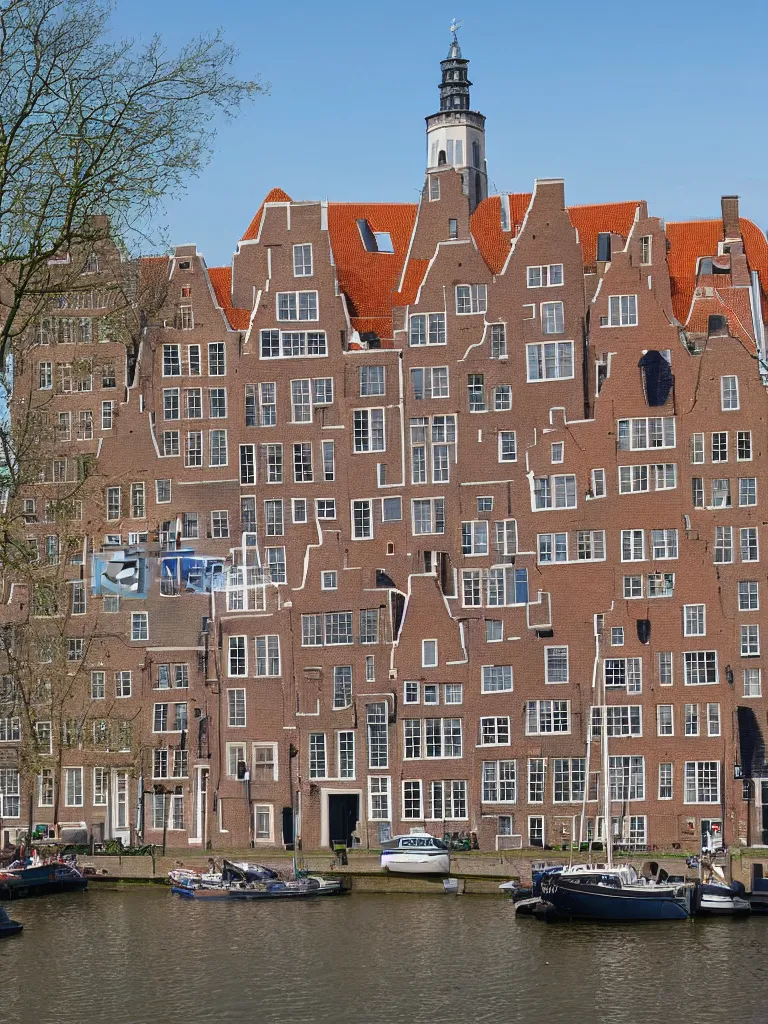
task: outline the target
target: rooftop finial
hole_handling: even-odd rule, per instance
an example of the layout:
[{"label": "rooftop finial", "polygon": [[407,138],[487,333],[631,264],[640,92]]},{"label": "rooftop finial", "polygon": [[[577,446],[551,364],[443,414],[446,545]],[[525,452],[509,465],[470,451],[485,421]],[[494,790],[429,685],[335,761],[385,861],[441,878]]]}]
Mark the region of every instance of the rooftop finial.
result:
[{"label": "rooftop finial", "polygon": [[452,42],[449,51],[449,59],[453,57],[461,57],[461,52],[457,36],[457,32],[463,23],[455,18],[453,18],[449,30],[452,34]]}]

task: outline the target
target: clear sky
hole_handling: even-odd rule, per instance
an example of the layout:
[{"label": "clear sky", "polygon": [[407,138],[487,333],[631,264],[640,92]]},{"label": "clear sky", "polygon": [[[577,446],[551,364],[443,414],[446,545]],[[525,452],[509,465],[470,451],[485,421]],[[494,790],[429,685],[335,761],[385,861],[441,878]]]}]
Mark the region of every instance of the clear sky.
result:
[{"label": "clear sky", "polygon": [[243,77],[262,76],[272,88],[232,124],[220,126],[213,161],[182,198],[167,204],[167,226],[173,243],[196,242],[211,266],[228,263],[235,245],[267,191],[279,185],[295,199],[346,201],[416,201],[425,166],[424,117],[438,109],[439,60],[447,54],[451,18],[464,19],[459,34],[463,55],[471,60],[472,107],[487,115],[487,160],[492,191],[529,191],[535,177],[565,177],[568,204],[647,199],[651,213],[670,220],[716,217],[721,194],[740,194],[742,214],[768,228],[768,59],[768,1],[666,0],[522,3],[486,0],[482,5],[394,0],[378,4],[347,0],[263,2],[252,0],[118,0],[114,26],[119,34],[143,37],[158,32],[173,47],[193,35],[222,27],[241,51],[237,70]]}]

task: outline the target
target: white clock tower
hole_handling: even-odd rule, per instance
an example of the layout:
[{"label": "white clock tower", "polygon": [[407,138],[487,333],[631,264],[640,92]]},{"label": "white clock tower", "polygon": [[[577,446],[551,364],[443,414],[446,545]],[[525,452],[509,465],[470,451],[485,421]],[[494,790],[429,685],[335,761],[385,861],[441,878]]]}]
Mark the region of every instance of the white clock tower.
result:
[{"label": "white clock tower", "polygon": [[427,166],[429,170],[447,165],[455,167],[462,175],[465,193],[469,196],[471,211],[488,195],[487,173],[485,153],[485,115],[470,109],[470,82],[467,76],[468,60],[462,57],[456,33],[458,26],[454,23],[451,28],[453,35],[447,58],[441,61],[442,79],[440,86],[440,111],[427,117]]}]

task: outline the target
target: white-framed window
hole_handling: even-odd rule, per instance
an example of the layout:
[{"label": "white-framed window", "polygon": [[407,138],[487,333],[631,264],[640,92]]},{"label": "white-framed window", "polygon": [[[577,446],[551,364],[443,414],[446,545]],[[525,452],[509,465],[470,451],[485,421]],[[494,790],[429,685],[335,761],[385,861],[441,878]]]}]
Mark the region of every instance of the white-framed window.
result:
[{"label": "white-framed window", "polygon": [[264,635],[255,637],[256,677],[279,677],[281,673],[280,642],[278,635]]},{"label": "white-framed window", "polygon": [[552,776],[553,782],[553,803],[581,802],[584,797],[586,777],[586,758],[554,758]]},{"label": "white-framed window", "polygon": [[336,709],[346,708],[352,705],[352,666],[335,666],[333,670],[333,708]]},{"label": "white-framed window", "polygon": [[706,705],[707,711],[707,735],[710,737],[719,737],[721,734],[721,726],[720,703],[709,703]]},{"label": "white-framed window", "polygon": [[373,503],[372,499],[355,499],[351,503],[352,539],[373,539],[374,534],[373,521]]},{"label": "white-framed window", "polygon": [[684,803],[706,803],[711,804],[720,803],[720,761],[689,761],[684,763]]},{"label": "white-framed window", "polygon": [[209,431],[209,467],[222,467],[228,465],[228,454],[227,429],[215,429]]},{"label": "white-framed window", "polygon": [[558,379],[570,379],[574,376],[573,353],[573,341],[536,343],[526,345],[527,361],[527,381],[531,382]]},{"label": "white-framed window", "polygon": [[211,512],[211,535],[213,539],[225,539],[229,538],[229,512],[226,510],[215,510]]},{"label": "white-framed window", "polygon": [[762,696],[761,676],[761,668],[745,668],[743,671],[743,697],[758,697]]},{"label": "white-framed window", "polygon": [[327,778],[327,762],[326,739],[325,733],[315,732],[309,733],[309,778]]},{"label": "white-framed window", "polygon": [[740,507],[753,506],[757,505],[757,478],[753,477],[749,478],[738,478],[738,499]]},{"label": "white-framed window", "polygon": [[369,397],[384,396],[385,392],[386,373],[384,365],[364,365],[359,367],[359,393],[361,397]]},{"label": "white-framed window", "polygon": [[706,606],[703,604],[688,604],[683,606],[683,636],[706,636]]},{"label": "white-framed window", "polygon": [[412,532],[415,536],[433,534],[445,534],[445,499],[441,498],[417,499],[412,499]]},{"label": "white-framed window", "polygon": [[247,638],[244,636],[230,636],[228,639],[228,675],[232,677],[247,676]]},{"label": "white-framed window", "polygon": [[297,244],[293,246],[293,271],[294,277],[311,277],[313,274],[313,265],[312,244]]},{"label": "white-framed window", "polygon": [[755,611],[759,610],[759,594],[757,581],[739,581],[738,586],[738,606],[740,611]]},{"label": "white-framed window", "polygon": [[84,807],[83,782],[83,767],[64,767],[64,803],[65,807]]},{"label": "white-framed window", "polygon": [[558,474],[558,475],[534,477],[534,485],[533,506],[534,510],[573,508],[577,508],[577,499],[576,476],[572,474]]},{"label": "white-framed window", "polygon": [[609,758],[608,770],[609,774],[610,797],[611,801],[645,800],[645,764],[643,756],[614,756]]},{"label": "white-framed window", "polygon": [[335,570],[326,570],[321,572],[321,590],[334,590],[338,589],[338,572]]},{"label": "white-framed window", "polygon": [[528,846],[544,848],[545,839],[545,820],[543,816],[528,816]]},{"label": "white-framed window", "polygon": [[594,499],[606,497],[606,478],[604,469],[600,468],[591,470],[591,497]]},{"label": "white-framed window", "polygon": [[498,433],[498,459],[499,463],[517,462],[516,430],[500,430]]},{"label": "white-framed window", "polygon": [[737,461],[752,461],[752,438],[751,431],[737,431]]},{"label": "white-framed window", "polygon": [[340,779],[355,779],[355,731],[347,730],[337,732],[337,753],[338,775]]},{"label": "white-framed window", "polygon": [[683,656],[684,672],[684,685],[712,685],[718,683],[718,666],[717,651],[702,651],[684,652]]},{"label": "white-framed window", "polygon": [[619,451],[631,450],[644,450],[676,447],[676,423],[674,417],[638,417],[630,419],[618,419],[617,424],[617,447]]},{"label": "white-framed window", "polygon": [[131,641],[144,641],[148,640],[148,612],[133,612],[131,615]]},{"label": "white-framed window", "polygon": [[422,667],[429,668],[434,668],[438,666],[438,641],[435,639],[424,639],[422,642]]},{"label": "white-framed window", "polygon": [[645,531],[636,529],[621,530],[621,561],[642,561],[646,559],[645,548]]},{"label": "white-framed window", "polygon": [[480,718],[480,724],[479,743],[482,746],[495,745],[507,745],[511,742],[510,735],[510,720],[508,716],[485,716]]},{"label": "white-framed window", "polygon": [[232,688],[227,690],[228,726],[232,728],[244,728],[246,725],[246,692],[244,688]]},{"label": "white-framed window", "polygon": [[541,564],[563,562],[568,562],[568,533],[561,533],[539,534],[537,538],[538,562]]},{"label": "white-framed window", "polygon": [[758,528],[756,527],[740,528],[740,556],[742,562],[759,562]]},{"label": "white-framed window", "polygon": [[739,400],[738,377],[734,375],[728,375],[720,377],[721,407],[722,411],[733,411],[739,409]]},{"label": "white-framed window", "polygon": [[605,689],[625,689],[627,693],[640,693],[642,689],[642,658],[635,657],[627,658],[606,658],[603,665]]},{"label": "white-framed window", "polygon": [[488,554],[488,521],[466,521],[461,523],[462,554],[466,556],[480,556]]},{"label": "white-framed window", "polygon": [[564,442],[560,441],[561,442],[555,442],[551,444],[551,462],[554,464],[564,463]]},{"label": "white-framed window", "polygon": [[368,776],[368,805],[369,819],[373,821],[391,821],[391,778],[387,776]]},{"label": "white-framed window", "polygon": [[516,802],[517,786],[516,760],[502,760],[498,761],[482,761],[482,794],[481,799],[483,803],[507,803],[512,804]]},{"label": "white-framed window", "polygon": [[422,785],[421,780],[408,780],[402,782],[402,816],[404,820],[423,820]]},{"label": "white-framed window", "polygon": [[455,291],[456,315],[481,314],[487,312],[487,285],[457,285]]},{"label": "white-framed window", "polygon": [[700,734],[700,725],[699,704],[686,703],[684,706],[684,735],[687,737],[698,737]]},{"label": "white-framed window", "polygon": [[486,635],[486,642],[498,642],[503,640],[503,621],[495,619],[485,619]]},{"label": "white-framed window", "polygon": [[733,562],[733,528],[730,526],[715,526],[714,564],[724,564]]},{"label": "white-framed window", "polygon": [[677,529],[653,529],[651,532],[651,553],[653,560],[664,560],[677,559],[678,555],[678,533]]},{"label": "white-framed window", "polygon": [[638,326],[637,295],[610,295],[609,300],[608,326],[615,327]]},{"label": "white-framed window", "polygon": [[353,410],[353,449],[354,453],[367,452],[385,452],[385,421],[383,408]]},{"label": "white-framed window", "polygon": [[132,675],[131,671],[122,670],[114,672],[115,690],[115,694],[116,698],[130,698],[132,691]]},{"label": "white-framed window", "polygon": [[511,665],[485,665],[481,667],[481,692],[486,693],[509,692],[513,691],[513,670]]},{"label": "white-framed window", "polygon": [[428,314],[412,314],[409,319],[409,344],[413,347],[429,345],[446,345],[446,320],[445,313],[430,313]]},{"label": "white-framed window", "polygon": [[545,671],[545,683],[556,684],[569,682],[569,649],[567,645],[549,646],[544,648]]},{"label": "white-framed window", "polygon": [[760,654],[760,647],[759,624],[747,624],[740,626],[740,652],[742,657],[758,657]]},{"label": "white-framed window", "polygon": [[728,462],[728,431],[712,432],[711,439],[711,457],[713,463],[720,462]]},{"label": "white-framed window", "polygon": [[319,319],[318,304],[318,291],[297,291],[295,292],[278,292],[276,296],[276,308],[278,321],[315,321]]},{"label": "white-framed window", "polygon": [[564,331],[564,305],[562,301],[551,301],[541,303],[540,310],[542,334],[562,334]]},{"label": "white-framed window", "polygon": [[254,840],[258,842],[270,842],[273,838],[273,806],[265,804],[255,804],[253,809],[254,821]]},{"label": "white-framed window", "polygon": [[388,768],[388,718],[386,702],[377,702],[366,705],[366,724],[368,755],[368,768],[373,769]]},{"label": "white-framed window", "polygon": [[449,368],[445,366],[434,366],[432,367],[417,367],[411,369],[411,380],[412,392],[414,400],[449,398]]},{"label": "white-framed window", "polygon": [[657,705],[657,736],[674,736],[674,728],[673,705],[668,704]]},{"label": "white-framed window", "polygon": [[326,357],[328,353],[326,332],[322,331],[296,331],[262,330],[260,334],[260,359]]},{"label": "white-framed window", "polygon": [[525,734],[529,736],[542,735],[553,733],[566,734],[570,732],[570,700],[534,700],[526,702],[526,719]]},{"label": "white-framed window", "polygon": [[639,239],[640,257],[640,265],[648,266],[652,263],[652,235],[644,235]]},{"label": "white-framed window", "polygon": [[560,286],[564,284],[563,268],[563,264],[551,264],[553,265],[532,266],[526,267],[527,288],[533,288]]},{"label": "white-framed window", "polygon": [[508,353],[507,349],[506,330],[506,326],[504,323],[490,324],[491,332],[491,359],[502,359],[507,357]]},{"label": "white-framed window", "polygon": [[671,800],[673,797],[673,763],[669,762],[663,762],[659,764],[658,783],[658,800]]},{"label": "white-framed window", "polygon": [[546,763],[544,758],[529,758],[527,765],[527,794],[529,803],[543,803],[545,792],[545,771]]}]

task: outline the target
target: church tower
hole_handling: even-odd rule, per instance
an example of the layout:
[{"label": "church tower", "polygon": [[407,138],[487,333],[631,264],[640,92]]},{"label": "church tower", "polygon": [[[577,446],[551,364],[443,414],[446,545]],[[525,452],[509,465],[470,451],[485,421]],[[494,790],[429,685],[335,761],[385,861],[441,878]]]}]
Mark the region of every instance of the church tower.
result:
[{"label": "church tower", "polygon": [[455,167],[462,175],[464,192],[468,195],[472,211],[488,194],[487,173],[485,153],[485,115],[470,109],[470,83],[467,73],[469,61],[463,58],[456,33],[458,26],[454,24],[451,28],[453,35],[447,58],[441,61],[442,80],[440,86],[440,111],[427,117],[427,165],[429,170],[447,165]]}]

